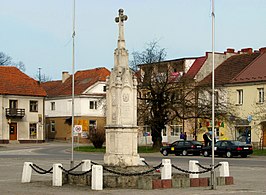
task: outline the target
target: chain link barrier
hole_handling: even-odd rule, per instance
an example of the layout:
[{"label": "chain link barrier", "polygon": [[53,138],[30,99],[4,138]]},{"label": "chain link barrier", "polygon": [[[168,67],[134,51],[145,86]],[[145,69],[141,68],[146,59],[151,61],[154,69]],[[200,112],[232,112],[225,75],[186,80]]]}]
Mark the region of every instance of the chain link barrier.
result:
[{"label": "chain link barrier", "polygon": [[[157,170],[163,166],[161,162],[160,164],[154,167],[153,167],[149,170],[141,172],[131,173],[125,173],[113,170],[102,165],[104,170],[111,173],[118,175],[125,176],[135,176],[144,175],[152,172]],[[212,170],[211,166],[210,168],[209,168],[202,165],[198,163],[195,164],[201,168],[205,170],[199,171],[191,171],[180,168],[172,164],[172,167],[182,172],[190,174],[200,174],[208,172]],[[67,170],[61,166],[58,166],[67,174],[77,176],[81,176],[89,173],[93,170],[91,169],[88,171],[80,173],[73,173],[72,171],[74,170],[83,164],[85,162],[81,162],[74,167],[68,170]],[[29,166],[36,172],[40,174],[45,174],[49,173],[52,174],[53,167],[47,170],[44,169],[40,167],[35,164],[33,164]],[[214,169],[215,169],[222,165],[220,163],[216,165],[215,164]],[[147,166],[149,166],[149,165],[145,160],[141,161]],[[90,162],[94,165],[101,165],[97,163],[92,161]]]},{"label": "chain link barrier", "polygon": [[[195,163],[201,168],[205,170],[201,171],[193,171],[185,170],[176,166],[173,164],[172,163],[172,167],[182,172],[190,174],[202,174],[208,172],[212,170],[212,168],[208,168],[203,166],[198,163]],[[215,169],[219,167],[220,166],[222,165],[220,163],[216,165],[215,164],[214,169]]]},{"label": "chain link barrier", "polygon": [[125,176],[136,176],[145,175],[154,171],[162,167],[162,163],[160,163],[160,164],[154,167],[152,167],[152,169],[145,171],[137,173],[124,173],[112,170],[103,166],[103,169],[108,172],[118,175]]},{"label": "chain link barrier", "polygon": [[70,171],[73,171],[73,168],[69,170],[64,169],[62,166],[59,166],[59,168],[60,168],[67,174],[75,176],[81,176],[89,173],[93,170],[91,169],[88,171],[87,171],[80,173],[74,173]]},{"label": "chain link barrier", "polygon": [[36,172],[40,174],[45,174],[49,173],[52,174],[53,172],[52,173],[53,167],[47,170],[44,169],[40,167],[35,164],[33,164],[31,165],[30,163],[30,167]]}]

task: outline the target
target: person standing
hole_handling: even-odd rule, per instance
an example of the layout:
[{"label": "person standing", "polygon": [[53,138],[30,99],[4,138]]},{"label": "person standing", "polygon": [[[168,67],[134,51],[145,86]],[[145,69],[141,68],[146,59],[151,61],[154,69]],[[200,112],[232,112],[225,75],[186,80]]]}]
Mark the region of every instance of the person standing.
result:
[{"label": "person standing", "polygon": [[203,134],[204,144],[205,147],[209,145],[210,142],[211,144],[211,138],[210,140],[209,134],[210,133],[206,132]]},{"label": "person standing", "polygon": [[188,133],[184,132],[184,141],[188,140],[187,139],[187,134]]}]

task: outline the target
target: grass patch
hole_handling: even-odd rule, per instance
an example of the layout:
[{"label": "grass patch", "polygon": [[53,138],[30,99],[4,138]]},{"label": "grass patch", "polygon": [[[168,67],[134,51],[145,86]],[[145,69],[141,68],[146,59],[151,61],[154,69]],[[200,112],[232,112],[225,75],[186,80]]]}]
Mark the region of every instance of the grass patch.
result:
[{"label": "grass patch", "polygon": [[[105,153],[106,149],[105,151],[105,147],[101,148],[96,148],[93,146],[78,146],[80,147],[75,147],[74,149],[75,151],[86,152],[98,152]],[[151,153],[158,152],[158,150],[154,150],[151,146],[139,146],[138,149],[138,153]]]},{"label": "grass patch", "polygon": [[253,151],[253,155],[260,156],[266,156],[266,149],[261,150],[263,149],[254,149]]},{"label": "grass patch", "polygon": [[105,153],[105,147],[100,148],[96,148],[93,146],[78,146],[80,147],[75,147],[74,149],[75,151],[86,152],[98,152]]}]

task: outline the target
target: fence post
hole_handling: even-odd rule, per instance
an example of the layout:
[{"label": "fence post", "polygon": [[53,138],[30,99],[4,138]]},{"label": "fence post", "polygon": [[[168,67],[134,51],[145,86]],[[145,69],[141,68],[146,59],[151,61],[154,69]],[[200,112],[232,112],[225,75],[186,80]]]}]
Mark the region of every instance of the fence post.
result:
[{"label": "fence post", "polygon": [[227,162],[220,162],[221,166],[219,167],[220,177],[229,177],[229,163]]},{"label": "fence post", "polygon": [[169,159],[162,159],[162,163],[161,174],[161,178],[162,180],[171,179],[172,175],[172,169],[171,160]]},{"label": "fence post", "polygon": [[102,190],[103,188],[103,169],[102,165],[93,165],[92,168],[92,174],[91,189],[94,190]]},{"label": "fence post", "polygon": [[[199,166],[196,164],[200,162],[196,160],[190,160],[189,163],[189,171],[194,172],[198,172],[199,170]],[[189,174],[189,178],[199,178],[199,174]]]},{"label": "fence post", "polygon": [[146,158],[139,158],[139,165],[147,165],[144,163],[145,159]]},{"label": "fence post", "polygon": [[82,160],[83,163],[82,164],[81,170],[85,172],[86,171],[92,170],[91,169],[91,160]]},{"label": "fence post", "polygon": [[23,170],[22,174],[22,178],[21,182],[24,183],[29,183],[31,180],[32,168],[33,167],[29,166],[34,164],[31,162],[24,162]]},{"label": "fence post", "polygon": [[62,167],[62,164],[58,163],[59,164],[53,164],[53,186],[62,186],[62,169],[61,170],[60,166]]}]

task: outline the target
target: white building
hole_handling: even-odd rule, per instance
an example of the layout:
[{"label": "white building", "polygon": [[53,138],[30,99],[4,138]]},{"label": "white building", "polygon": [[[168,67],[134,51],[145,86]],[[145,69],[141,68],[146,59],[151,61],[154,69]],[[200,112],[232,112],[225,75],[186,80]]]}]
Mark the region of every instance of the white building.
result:
[{"label": "white building", "polygon": [[[75,80],[74,113],[74,117],[75,125],[82,125],[82,131],[81,138],[85,138],[80,141],[85,141],[90,131],[100,130],[104,130],[106,117],[105,116],[105,105],[106,77],[110,75],[110,71],[105,68],[96,68],[91,70],[77,71],[75,74]],[[47,93],[47,97],[45,101],[46,132],[49,139],[69,140],[71,139],[72,105],[72,76],[66,72],[62,72],[62,80],[56,81],[50,81],[42,84]]]},{"label": "white building", "polygon": [[0,66],[0,76],[1,80],[0,85],[0,107],[3,109],[0,109],[0,143],[4,143],[17,142],[22,143],[39,142],[43,142],[45,139],[43,124],[44,124],[44,99],[46,95],[45,91],[36,80],[33,79],[28,76],[15,67],[4,66]]}]

